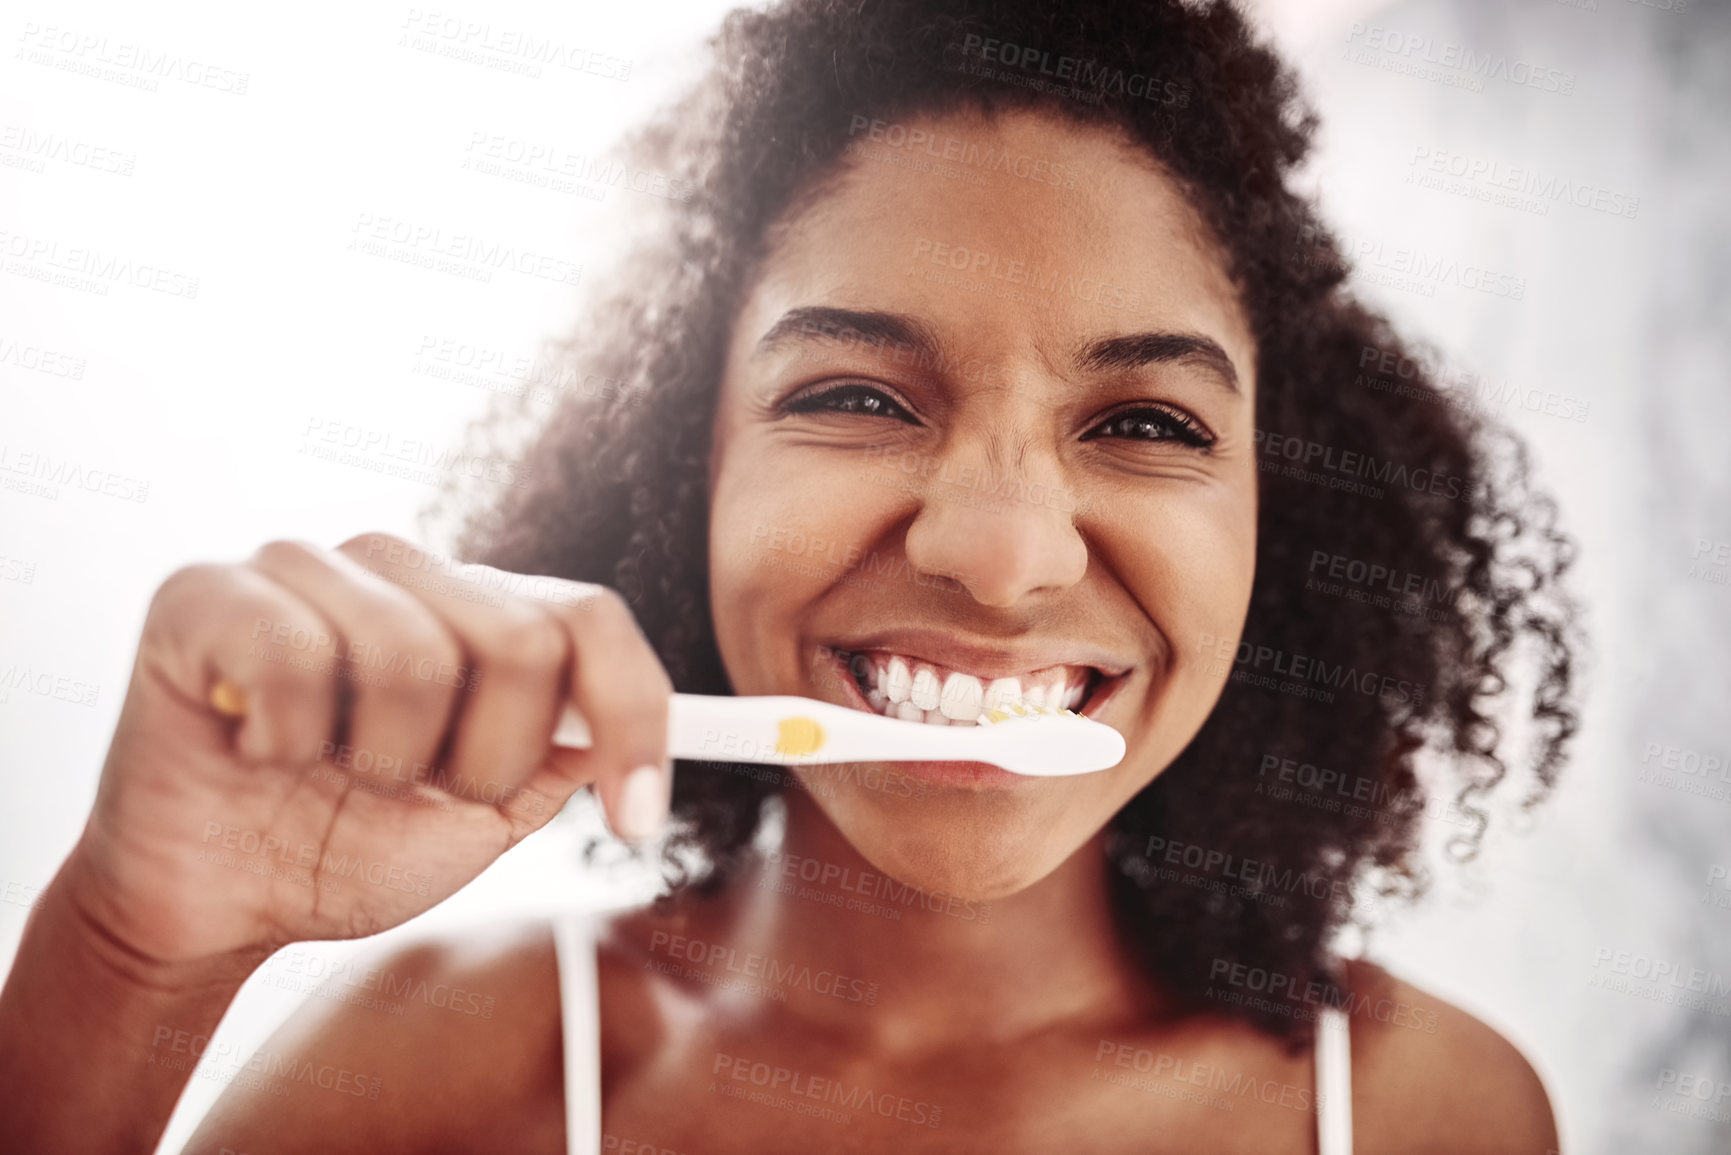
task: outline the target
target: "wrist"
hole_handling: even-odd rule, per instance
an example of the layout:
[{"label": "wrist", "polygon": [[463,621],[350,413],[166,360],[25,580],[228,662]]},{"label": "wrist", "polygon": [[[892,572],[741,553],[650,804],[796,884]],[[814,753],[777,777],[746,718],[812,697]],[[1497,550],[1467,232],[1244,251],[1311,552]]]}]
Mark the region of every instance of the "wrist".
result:
[{"label": "wrist", "polygon": [[164,957],[139,946],[123,931],[124,919],[113,908],[112,892],[80,842],[43,893],[31,921],[42,920],[59,953],[67,952],[91,980],[122,994],[127,992],[153,996],[196,995],[226,989],[231,995],[274,951],[267,944],[204,956]]},{"label": "wrist", "polygon": [[190,1041],[209,1038],[245,979],[265,955],[263,949],[201,959],[166,961],[138,952],[87,906],[80,864],[70,857],[33,911],[0,995],[0,1084],[13,1093],[0,1117],[0,1149],[71,1152],[147,1151],[154,1148],[191,1072],[182,1057]]}]

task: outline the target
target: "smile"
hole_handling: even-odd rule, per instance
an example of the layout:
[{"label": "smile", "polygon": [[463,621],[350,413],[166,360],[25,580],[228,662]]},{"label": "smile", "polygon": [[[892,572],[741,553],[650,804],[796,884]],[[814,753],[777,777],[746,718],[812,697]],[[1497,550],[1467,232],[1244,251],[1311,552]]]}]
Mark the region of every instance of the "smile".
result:
[{"label": "smile", "polygon": [[937,725],[975,725],[984,711],[1012,706],[1038,706],[1051,709],[1080,709],[1104,678],[1102,672],[1087,665],[1055,665],[1010,676],[987,677],[942,666],[918,657],[880,649],[837,654],[851,673],[868,707],[879,715]]}]

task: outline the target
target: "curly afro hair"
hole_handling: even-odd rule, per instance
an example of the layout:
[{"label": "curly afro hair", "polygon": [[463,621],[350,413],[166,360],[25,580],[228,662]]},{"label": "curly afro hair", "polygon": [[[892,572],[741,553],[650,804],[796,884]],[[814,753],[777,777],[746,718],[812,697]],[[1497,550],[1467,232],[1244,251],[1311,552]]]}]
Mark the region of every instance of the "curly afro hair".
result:
[{"label": "curly afro hair", "polygon": [[[1342,252],[1308,200],[1287,187],[1315,128],[1290,71],[1231,4],[1161,0],[786,0],[764,11],[735,10],[712,41],[712,63],[694,88],[626,142],[627,155],[689,194],[656,208],[579,335],[559,346],[568,380],[612,382],[605,391],[572,390],[521,451],[529,482],[471,511],[460,544],[466,555],[512,570],[602,582],[623,592],[680,690],[730,693],[708,612],[706,464],[730,325],[776,225],[844,171],[862,123],[1021,108],[1122,132],[1173,176],[1212,233],[1257,341],[1258,563],[1242,645],[1220,655],[1234,670],[1213,712],[1190,746],[1111,820],[1107,838],[1121,928],[1160,987],[1194,1008],[1240,1017],[1296,1047],[1309,1037],[1314,1011],[1210,983],[1220,973],[1283,975],[1285,989],[1351,999],[1334,950],[1342,927],[1368,924],[1366,899],[1417,896],[1427,884],[1419,850],[1425,819],[1445,803],[1460,857],[1478,849],[1492,792],[1519,778],[1521,806],[1532,806],[1553,785],[1577,722],[1572,695],[1573,605],[1560,584],[1572,559],[1549,500],[1531,489],[1522,445],[1463,406],[1426,356],[1345,293]],[[675,831],[663,866],[674,891],[719,887],[749,858],[767,800],[790,786],[783,774],[741,771],[676,774]]]}]

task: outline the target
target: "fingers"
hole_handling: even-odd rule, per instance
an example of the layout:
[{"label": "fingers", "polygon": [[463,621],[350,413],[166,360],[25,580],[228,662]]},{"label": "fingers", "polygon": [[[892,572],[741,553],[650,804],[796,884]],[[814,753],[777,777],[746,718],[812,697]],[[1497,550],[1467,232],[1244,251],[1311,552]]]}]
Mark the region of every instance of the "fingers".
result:
[{"label": "fingers", "polygon": [[234,750],[242,760],[257,764],[307,765],[318,758],[321,744],[334,726],[339,707],[337,683],[329,674],[337,666],[336,629],[314,606],[257,571],[242,565],[199,565],[176,572],[159,588],[148,613],[139,652],[140,664],[197,711],[205,713],[211,688],[224,679],[242,692],[248,709],[234,736]]},{"label": "fingers", "polygon": [[[260,549],[250,564],[318,610],[337,635],[339,698],[347,696],[347,728],[342,741],[371,765],[396,768],[399,777],[418,778],[415,767],[432,767],[450,723],[458,684],[463,680],[464,648],[436,614],[407,591],[372,574],[341,553],[277,541]],[[333,735],[322,752],[336,753]]]},{"label": "fingers", "polygon": [[[244,761],[305,765],[332,755],[338,741],[373,765],[413,768],[417,780],[478,801],[505,803],[532,776],[559,801],[581,785],[593,784],[612,830],[633,841],[650,837],[666,819],[672,783],[665,735],[672,683],[622,597],[600,586],[549,578],[526,579],[475,565],[432,581],[406,559],[426,556],[384,534],[354,539],[333,552],[284,541],[267,545],[245,566],[193,566],[166,582],[153,605],[141,651],[177,694],[219,727],[221,714],[210,705],[212,688],[225,681],[238,691],[235,750]],[[594,744],[587,752],[554,749],[551,735],[567,702],[589,719]],[[528,581],[537,597],[513,593]]]},{"label": "fingers", "polygon": [[[523,578],[476,564],[431,581],[414,563],[428,555],[385,535],[371,534],[346,542],[338,551],[386,579],[405,586],[444,623],[463,649],[465,665],[471,668],[470,691],[461,695],[446,758],[447,774],[484,783],[517,785],[544,764],[560,772],[569,787],[593,783],[612,829],[633,841],[651,836],[665,818],[672,780],[665,739],[671,682],[624,601],[605,587],[545,577],[531,579],[536,598],[501,591],[524,588]],[[589,718],[595,742],[586,753],[553,749],[550,739],[567,700]]]},{"label": "fingers", "polygon": [[376,548],[381,535],[373,534],[344,543],[337,552],[358,568],[363,558],[378,578],[412,588],[414,597],[437,618],[460,646],[462,664],[469,672],[441,763],[447,789],[482,799],[502,797],[524,780],[545,759],[562,700],[570,641],[557,622],[530,599],[493,594],[475,596],[480,587],[461,580],[430,582],[399,560],[403,551],[382,552]]},{"label": "fingers", "polygon": [[552,609],[574,642],[574,665],[570,697],[592,727],[593,745],[581,758],[565,758],[591,775],[613,831],[636,842],[652,836],[666,819],[671,791],[671,762],[667,754],[667,722],[673,685],[622,597],[610,589],[571,583],[575,596]]}]

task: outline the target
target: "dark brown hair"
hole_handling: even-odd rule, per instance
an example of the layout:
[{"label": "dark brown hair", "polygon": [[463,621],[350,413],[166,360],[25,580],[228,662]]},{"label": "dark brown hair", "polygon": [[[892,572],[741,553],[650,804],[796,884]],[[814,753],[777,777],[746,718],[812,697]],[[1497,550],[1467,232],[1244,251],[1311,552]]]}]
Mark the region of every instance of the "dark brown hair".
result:
[{"label": "dark brown hair", "polygon": [[[1211,981],[1238,964],[1342,996],[1329,944],[1355,913],[1341,895],[1415,896],[1426,883],[1415,852],[1427,813],[1445,805],[1458,820],[1455,852],[1473,854],[1485,829],[1489,796],[1512,775],[1506,737],[1518,738],[1522,806],[1552,786],[1577,723],[1571,696],[1572,605],[1558,586],[1572,559],[1549,500],[1531,490],[1522,445],[1457,404],[1424,357],[1344,292],[1341,252],[1309,202],[1288,187],[1314,130],[1291,73],[1230,4],[1143,0],[787,0],[764,12],[734,11],[713,42],[713,65],[691,91],[629,141],[629,156],[694,194],[647,211],[649,227],[564,350],[574,380],[620,382],[603,397],[576,390],[539,427],[523,456],[531,481],[473,513],[463,536],[465,554],[508,569],[604,582],[624,592],[679,689],[730,693],[709,618],[706,465],[728,331],[775,222],[843,166],[863,120],[899,123],[964,110],[1035,109],[1080,124],[1116,126],[1178,181],[1222,251],[1258,346],[1259,540],[1253,595],[1232,678],[1195,741],[1109,824],[1122,928],[1162,987],[1193,1006],[1242,1017],[1296,1044],[1309,1035],[1305,1014],[1243,990],[1211,998]],[[681,823],[665,861],[674,887],[719,885],[747,857],[765,799],[787,786],[781,775],[707,772],[678,773],[673,807]],[[1419,599],[1356,588],[1350,576],[1376,565]]]}]

